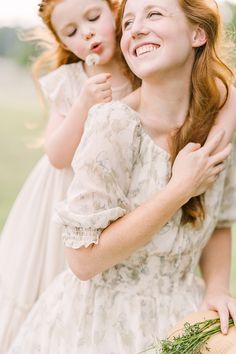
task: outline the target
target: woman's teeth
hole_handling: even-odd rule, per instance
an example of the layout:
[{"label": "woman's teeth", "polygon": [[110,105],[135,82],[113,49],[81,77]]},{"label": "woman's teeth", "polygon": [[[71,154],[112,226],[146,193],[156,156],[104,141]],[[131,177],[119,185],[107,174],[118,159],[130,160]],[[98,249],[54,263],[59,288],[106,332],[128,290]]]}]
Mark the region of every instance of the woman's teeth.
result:
[{"label": "woman's teeth", "polygon": [[147,44],[149,45],[145,45],[140,47],[136,49],[136,56],[138,57],[143,54],[150,52],[154,52],[153,51],[158,49],[160,46],[161,45]]}]

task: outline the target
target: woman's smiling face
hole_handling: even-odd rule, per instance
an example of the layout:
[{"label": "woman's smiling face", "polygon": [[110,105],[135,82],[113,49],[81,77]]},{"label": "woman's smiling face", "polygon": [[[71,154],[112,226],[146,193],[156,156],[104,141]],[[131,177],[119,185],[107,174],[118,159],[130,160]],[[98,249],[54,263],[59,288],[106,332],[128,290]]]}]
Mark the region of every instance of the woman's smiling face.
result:
[{"label": "woman's smiling face", "polygon": [[192,65],[194,58],[194,39],[197,29],[190,25],[185,16],[177,0],[127,0],[124,11],[122,22],[122,28],[121,49],[126,60],[131,69],[139,78],[143,79],[149,77],[153,77],[153,75],[167,72],[185,67],[185,65]]}]

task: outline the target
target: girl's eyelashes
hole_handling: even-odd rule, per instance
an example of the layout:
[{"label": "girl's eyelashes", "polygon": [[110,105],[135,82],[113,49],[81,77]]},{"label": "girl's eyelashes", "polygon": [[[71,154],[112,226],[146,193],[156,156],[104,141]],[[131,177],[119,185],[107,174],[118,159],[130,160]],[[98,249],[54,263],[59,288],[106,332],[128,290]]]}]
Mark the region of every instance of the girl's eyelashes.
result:
[{"label": "girl's eyelashes", "polygon": [[[97,21],[100,17],[101,16],[100,14],[98,15],[94,16],[87,19],[89,22],[93,22]],[[70,31],[71,32],[67,34],[67,37],[73,37],[77,32],[77,28],[74,28],[74,29]]]},{"label": "girl's eyelashes", "polygon": [[70,32],[67,36],[69,37],[73,37],[76,33],[77,32],[77,28],[74,28],[74,30]]},{"label": "girl's eyelashes", "polygon": [[88,20],[91,22],[97,21],[100,17],[100,15],[97,15],[97,16],[89,18]]}]

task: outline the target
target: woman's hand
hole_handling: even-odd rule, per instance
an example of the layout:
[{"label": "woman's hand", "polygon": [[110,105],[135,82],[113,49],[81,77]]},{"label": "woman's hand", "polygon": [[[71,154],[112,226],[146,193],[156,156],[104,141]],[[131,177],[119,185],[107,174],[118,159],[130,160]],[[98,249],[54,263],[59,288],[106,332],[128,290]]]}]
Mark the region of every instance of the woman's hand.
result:
[{"label": "woman's hand", "polygon": [[227,334],[228,330],[229,315],[233,318],[234,323],[236,326],[236,300],[230,296],[230,295],[226,290],[222,289],[215,289],[210,291],[206,293],[202,304],[200,310],[213,310],[218,312],[220,318],[221,324],[221,330],[223,334]]},{"label": "woman's hand", "polygon": [[79,99],[79,101],[83,102],[83,104],[86,108],[88,110],[94,105],[98,103],[106,103],[111,101],[112,99],[111,78],[111,74],[107,73],[102,73],[94,76],[88,79],[84,85],[81,92]]},{"label": "woman's hand", "polygon": [[172,169],[172,176],[170,182],[175,184],[177,188],[183,189],[183,193],[187,194],[189,200],[192,197],[202,194],[209,188],[216,179],[220,172],[224,170],[225,166],[224,162],[230,154],[232,147],[230,143],[222,150],[220,152],[214,153],[216,148],[223,137],[224,133],[223,131],[213,137],[202,146],[200,144],[190,143],[188,144],[180,151],[175,160]]}]

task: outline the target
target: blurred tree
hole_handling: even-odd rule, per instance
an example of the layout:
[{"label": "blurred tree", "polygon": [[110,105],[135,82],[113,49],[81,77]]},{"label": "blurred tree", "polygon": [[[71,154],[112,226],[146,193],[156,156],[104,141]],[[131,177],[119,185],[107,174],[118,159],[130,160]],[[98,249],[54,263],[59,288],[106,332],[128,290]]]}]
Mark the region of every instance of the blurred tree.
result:
[{"label": "blurred tree", "polygon": [[[32,59],[38,55],[39,49],[36,42],[23,41],[19,38],[21,38],[21,34],[24,30],[21,28],[12,28],[4,27],[0,29],[0,56],[11,58],[20,64],[25,66],[31,63]],[[236,31],[236,6],[229,2],[225,2],[227,10],[228,8],[230,22],[226,22],[226,26],[234,35],[231,36],[236,43],[235,29]]]},{"label": "blurred tree", "polygon": [[10,58],[14,60],[21,65],[26,65],[30,63],[33,57],[37,56],[38,50],[36,43],[23,41],[20,38],[20,34],[22,33],[22,29],[16,28],[12,28],[4,27],[0,29],[0,56]]}]

